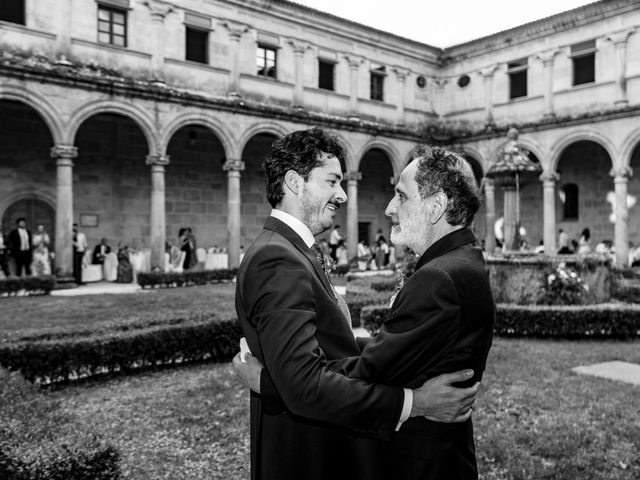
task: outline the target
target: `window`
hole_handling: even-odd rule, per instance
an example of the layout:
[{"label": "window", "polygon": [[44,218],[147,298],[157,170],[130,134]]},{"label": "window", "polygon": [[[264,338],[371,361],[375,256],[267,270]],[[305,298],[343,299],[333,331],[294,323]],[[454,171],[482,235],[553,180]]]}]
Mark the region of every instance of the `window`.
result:
[{"label": "window", "polygon": [[527,76],[528,62],[527,58],[524,58],[508,63],[508,73],[510,80],[510,99],[518,98],[527,96]]},{"label": "window", "polygon": [[187,27],[186,28],[186,60],[207,64],[208,62],[208,32],[203,30]]},{"label": "window", "polygon": [[421,89],[424,89],[426,86],[427,82],[425,77],[421,75],[416,78],[416,82],[417,86]]},{"label": "window", "polygon": [[18,24],[25,25],[25,9],[24,0],[0,0],[0,20],[4,21]]},{"label": "window", "polygon": [[386,68],[382,66],[372,70],[370,77],[370,98],[373,100],[384,101],[384,81],[386,74]]},{"label": "window", "polygon": [[275,48],[262,45],[258,45],[257,52],[257,75],[276,79],[276,50]]},{"label": "window", "polygon": [[322,60],[319,60],[319,88],[334,91],[334,69],[335,65],[334,63]]},{"label": "window", "polygon": [[578,196],[579,192],[577,184],[566,184],[563,188],[564,205],[563,212],[563,220],[578,220]]},{"label": "window", "polygon": [[571,54],[573,66],[573,86],[595,82],[595,40],[589,40],[591,41],[582,42],[571,46]]},{"label": "window", "polygon": [[464,88],[468,86],[469,85],[471,80],[469,76],[470,75],[464,75],[460,76],[457,81],[457,85],[461,88]]},{"label": "window", "polygon": [[100,5],[98,7],[98,42],[103,43],[110,44],[123,47],[127,47],[126,28],[126,11],[114,8],[111,8]]}]

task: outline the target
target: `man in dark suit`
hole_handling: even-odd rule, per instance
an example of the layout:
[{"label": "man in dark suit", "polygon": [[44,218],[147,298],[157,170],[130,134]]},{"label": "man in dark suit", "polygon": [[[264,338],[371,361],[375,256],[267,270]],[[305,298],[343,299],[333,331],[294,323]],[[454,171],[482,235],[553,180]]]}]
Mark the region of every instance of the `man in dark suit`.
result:
[{"label": "man in dark suit", "polygon": [[[416,387],[427,379],[457,368],[473,368],[476,377],[467,381],[480,381],[491,344],[496,312],[485,263],[480,249],[474,247],[475,238],[469,229],[480,203],[480,197],[471,168],[461,157],[440,149],[422,149],[417,151],[418,157],[405,168],[396,187],[396,193],[386,211],[393,224],[391,238],[394,244],[406,245],[421,256],[413,273],[393,301],[390,318],[383,324],[380,334],[366,345],[359,356],[332,361],[330,366],[333,371],[348,376],[393,386]],[[367,448],[376,466],[374,475],[361,475],[354,478],[443,479],[474,479],[478,477],[471,419],[455,424],[438,423],[426,418],[411,418],[385,442],[371,440]],[[277,405],[278,385],[273,386],[269,380],[272,371],[268,369],[268,375],[263,372],[262,385],[256,382],[257,375],[253,374],[252,387],[262,390],[265,404]],[[285,397],[283,410],[288,407]]]},{"label": "man in dark suit", "polygon": [[326,273],[324,260],[313,237],[330,228],[337,210],[347,198],[340,185],[342,178],[340,162],[344,157],[343,149],[336,140],[319,129],[291,133],[273,143],[271,155],[264,164],[268,200],[274,208],[261,233],[246,253],[237,275],[236,306],[239,322],[252,352],[266,366],[265,383],[272,381],[272,390],[281,396],[287,409],[271,409],[256,392],[251,394],[251,467],[253,479],[343,479],[366,478],[375,474],[376,463],[368,442],[346,432],[343,427],[371,438],[389,439],[397,428],[411,417],[426,415],[437,420],[467,421],[478,385],[460,390],[450,386],[451,382],[470,379],[468,371],[432,378],[419,388],[412,389],[373,383],[335,373],[328,369],[329,362],[360,354],[360,348],[352,334],[346,304],[335,292]]},{"label": "man in dark suit", "polygon": [[111,249],[107,242],[107,238],[102,238],[100,244],[96,245],[93,251],[92,258],[92,264],[96,264],[103,265],[105,258],[107,254],[111,253]]},{"label": "man in dark suit", "polygon": [[16,276],[22,276],[23,269],[26,276],[31,275],[32,251],[32,238],[31,233],[26,227],[26,221],[23,217],[16,220],[16,228],[11,231],[9,235],[9,242],[12,256],[16,266]]}]

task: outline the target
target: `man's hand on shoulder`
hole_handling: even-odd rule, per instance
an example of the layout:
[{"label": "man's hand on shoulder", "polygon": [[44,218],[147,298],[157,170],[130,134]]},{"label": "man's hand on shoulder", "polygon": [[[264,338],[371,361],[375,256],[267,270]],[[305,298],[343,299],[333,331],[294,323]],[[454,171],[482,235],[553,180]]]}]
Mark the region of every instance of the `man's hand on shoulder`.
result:
[{"label": "man's hand on shoulder", "polygon": [[468,380],[473,376],[473,370],[465,370],[442,375],[430,379],[424,383],[422,387],[413,390],[413,404],[410,417],[423,416],[430,420],[445,423],[463,422],[470,418],[472,411],[472,406],[475,400],[479,387],[479,382],[469,388],[457,388],[451,384]]},{"label": "man's hand on shoulder", "polygon": [[[240,380],[250,389],[257,393],[260,393],[260,379],[263,366],[259,360],[249,353],[240,352],[233,358],[232,363],[233,367]],[[244,356],[244,361],[242,360],[242,356]]]}]

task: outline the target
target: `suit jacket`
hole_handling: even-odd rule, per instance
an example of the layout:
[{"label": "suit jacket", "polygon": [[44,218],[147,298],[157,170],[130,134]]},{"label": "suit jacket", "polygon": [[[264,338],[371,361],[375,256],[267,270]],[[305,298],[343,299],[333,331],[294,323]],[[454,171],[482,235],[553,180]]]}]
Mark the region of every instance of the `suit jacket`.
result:
[{"label": "suit jacket", "polygon": [[111,253],[111,249],[109,245],[105,245],[104,253],[102,254],[100,253],[102,245],[103,244],[99,244],[95,246],[95,247],[92,254],[92,264],[103,264],[105,258],[107,254]]},{"label": "suit jacket", "polygon": [[[9,244],[11,251],[11,255],[15,257],[20,253],[21,241],[20,235],[17,228],[10,231],[8,239],[9,240]],[[28,250],[30,256],[31,254],[32,246],[32,235],[30,230],[26,229],[29,244],[29,248]],[[22,252],[27,254],[27,251]]]},{"label": "suit jacket", "polygon": [[338,479],[353,480],[356,466],[353,461],[358,439],[346,433],[343,427],[378,438],[388,438],[395,428],[403,406],[404,393],[401,388],[370,384],[360,379],[348,378],[327,369],[328,361],[360,354],[360,350],[336,301],[330,285],[315,256],[300,237],[288,225],[273,217],[268,217],[262,232],[248,250],[237,273],[236,306],[239,322],[251,351],[264,364],[287,408],[285,412],[268,412],[259,395],[251,394],[251,461],[252,479]]},{"label": "suit jacket", "polygon": [[[495,319],[495,306],[485,262],[480,250],[472,246],[475,239],[471,231],[465,228],[451,233],[438,241],[425,252],[417,263],[415,272],[406,282],[394,301],[390,319],[384,323],[378,336],[364,344],[360,355],[330,362],[330,367],[337,372],[347,376],[390,385],[418,388],[427,380],[438,375],[472,367],[476,376],[461,386],[468,386],[481,379],[490,347]],[[464,480],[477,478],[472,422],[449,424],[432,422],[424,418],[411,418],[403,424],[401,430],[391,435],[388,441],[361,439],[360,446],[371,460],[372,472],[362,473],[353,478],[368,479]],[[277,387],[273,386],[265,374],[262,390],[265,403],[273,410],[277,410],[279,403]]]}]

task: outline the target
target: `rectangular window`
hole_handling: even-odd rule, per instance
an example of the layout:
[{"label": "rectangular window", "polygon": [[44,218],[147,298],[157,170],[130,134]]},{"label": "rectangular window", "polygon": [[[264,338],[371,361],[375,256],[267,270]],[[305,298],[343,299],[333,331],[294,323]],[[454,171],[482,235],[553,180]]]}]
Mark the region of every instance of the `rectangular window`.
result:
[{"label": "rectangular window", "polygon": [[208,64],[208,39],[209,33],[203,30],[187,27],[186,28],[186,60],[201,63]]},{"label": "rectangular window", "polygon": [[527,96],[527,81],[528,59],[526,58],[513,61],[508,63],[508,68],[507,72],[510,79],[510,99],[518,98]]},{"label": "rectangular window", "polygon": [[573,86],[595,82],[595,40],[589,40],[591,41],[582,42],[571,46],[571,55],[573,66]]},{"label": "rectangular window", "polygon": [[18,24],[25,25],[25,4],[24,0],[0,0],[0,20],[4,21]]},{"label": "rectangular window", "polygon": [[262,45],[258,45],[257,52],[257,75],[276,79],[276,49],[272,47]]},{"label": "rectangular window", "polygon": [[335,64],[331,62],[319,60],[319,88],[334,91],[334,70]]},{"label": "rectangular window", "polygon": [[370,98],[373,100],[384,101],[384,81],[386,74],[386,68],[382,66],[372,70],[370,77]]},{"label": "rectangular window", "polygon": [[98,42],[124,47],[127,47],[127,15],[125,10],[107,7],[100,5],[98,7]]}]

